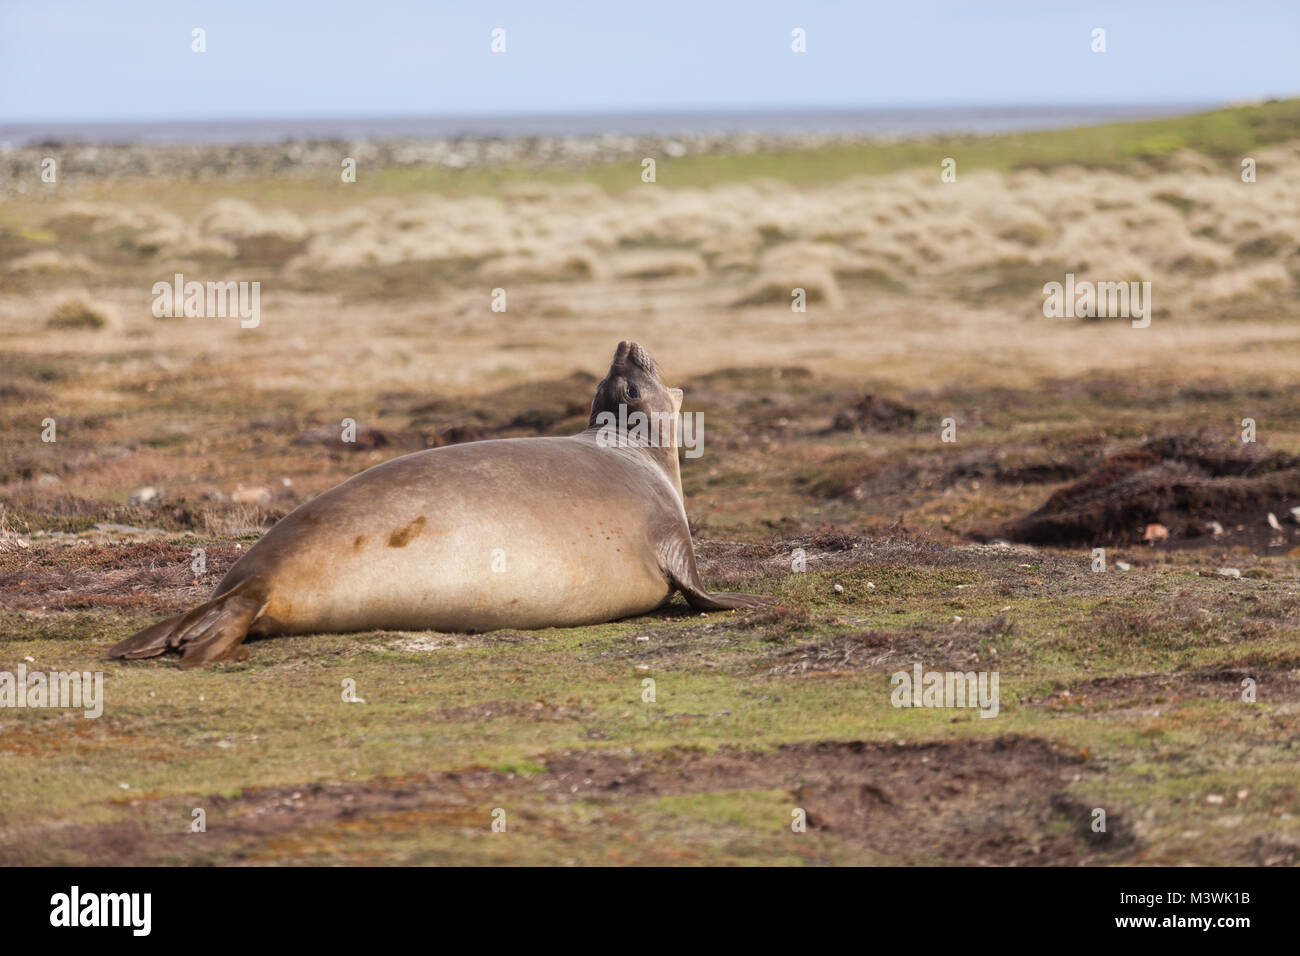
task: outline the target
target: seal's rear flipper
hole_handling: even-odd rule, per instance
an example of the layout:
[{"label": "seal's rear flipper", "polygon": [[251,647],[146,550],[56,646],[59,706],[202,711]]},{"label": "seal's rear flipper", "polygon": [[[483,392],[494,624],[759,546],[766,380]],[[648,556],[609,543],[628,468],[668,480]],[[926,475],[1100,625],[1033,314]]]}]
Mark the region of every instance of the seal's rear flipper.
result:
[{"label": "seal's rear flipper", "polygon": [[662,542],[659,548],[661,566],[666,574],[670,584],[681,592],[690,606],[696,610],[710,611],[751,608],[771,605],[777,603],[775,598],[736,592],[708,592],[703,588],[696,565],[693,547],[688,531],[683,527],[679,533]]},{"label": "seal's rear flipper", "polygon": [[116,645],[110,650],[108,656],[112,658],[139,659],[157,656],[168,650],[168,639],[186,614],[182,613],[157,623],[140,631]]},{"label": "seal's rear flipper", "polygon": [[143,630],[119,643],[109,651],[109,658],[137,659],[156,656],[170,650],[182,652],[180,667],[188,669],[225,659],[243,660],[247,655],[247,650],[241,646],[250,626],[263,609],[264,602],[241,593],[243,587],[238,587],[186,613],[170,618]]},{"label": "seal's rear flipper", "polygon": [[772,605],[776,603],[776,599],[764,596],[735,592],[708,592],[697,589],[689,589],[678,586],[689,605],[696,610],[709,611],[752,608]]}]

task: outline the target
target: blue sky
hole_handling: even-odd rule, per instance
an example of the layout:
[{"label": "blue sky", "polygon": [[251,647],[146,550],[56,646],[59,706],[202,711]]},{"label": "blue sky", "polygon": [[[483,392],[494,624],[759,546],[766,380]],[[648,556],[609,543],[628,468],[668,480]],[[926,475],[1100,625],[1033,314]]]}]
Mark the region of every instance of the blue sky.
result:
[{"label": "blue sky", "polygon": [[[562,2],[438,2],[221,0],[0,0],[0,122],[233,118],[876,106],[1223,102],[1300,94],[1300,0],[1066,2],[1018,0],[984,3],[894,0],[707,3],[670,0]],[[794,26],[807,30],[808,53],[796,55],[789,49]],[[490,53],[490,30],[506,29],[507,53]],[[207,53],[190,52],[192,27],[206,29]],[[1107,53],[1090,52],[1092,28],[1107,30]]]}]

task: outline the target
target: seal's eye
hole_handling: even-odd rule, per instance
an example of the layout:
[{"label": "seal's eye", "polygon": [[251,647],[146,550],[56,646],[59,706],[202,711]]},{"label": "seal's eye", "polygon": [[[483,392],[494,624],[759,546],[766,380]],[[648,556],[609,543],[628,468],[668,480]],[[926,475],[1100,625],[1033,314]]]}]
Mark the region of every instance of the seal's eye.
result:
[{"label": "seal's eye", "polygon": [[638,388],[634,383],[629,382],[627,386],[627,394],[630,399],[638,399],[640,395]]}]

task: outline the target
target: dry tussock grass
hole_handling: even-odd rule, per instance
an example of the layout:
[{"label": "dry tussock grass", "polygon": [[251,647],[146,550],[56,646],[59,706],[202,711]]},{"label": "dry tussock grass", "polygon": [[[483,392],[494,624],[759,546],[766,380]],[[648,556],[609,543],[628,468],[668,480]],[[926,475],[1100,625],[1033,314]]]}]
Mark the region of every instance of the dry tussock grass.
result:
[{"label": "dry tussock grass", "polygon": [[805,190],[770,181],[704,189],[643,188],[616,196],[548,188],[508,189],[500,199],[433,197],[396,206],[391,199],[311,218],[305,225],[310,237],[294,268],[345,269],[380,264],[469,260],[479,262],[483,273],[510,278],[541,277],[558,267],[564,278],[638,277],[748,274],[756,287],[797,278],[806,270],[817,279],[793,283],[825,287],[827,301],[835,301],[833,279],[878,274],[897,280],[1002,269],[1010,262],[1043,269],[1043,281],[1058,277],[1059,265],[1096,280],[1146,280],[1160,285],[1162,300],[1195,302],[1289,290],[1300,256],[1290,223],[1300,222],[1300,199],[1284,185],[1300,172],[1300,153],[1292,146],[1260,152],[1260,181],[1244,185],[1237,174],[1192,153],[1173,158],[1162,172],[1123,173],[1066,168],[1052,172],[972,173],[949,185],[917,172],[854,180]]},{"label": "dry tussock grass", "polygon": [[[1236,170],[1194,153],[1176,154],[1156,169],[1140,166],[1126,172],[1063,167],[1051,171],[971,172],[946,185],[934,171],[861,178],[809,189],[763,180],[698,189],[646,186],[611,197],[590,186],[512,185],[496,197],[390,197],[303,217],[232,198],[213,202],[188,223],[170,212],[102,203],[68,203],[45,223],[60,232],[134,231],[139,247],[175,256],[233,257],[250,240],[273,240],[287,245],[290,273],[308,274],[421,264],[456,281],[593,281],[607,278],[732,277],[749,281],[740,301],[787,301],[790,287],[814,287],[824,303],[839,308],[838,281],[879,276],[900,283],[1013,269],[1045,281],[1060,279],[1061,268],[1098,281],[1145,280],[1158,287],[1162,303],[1187,305],[1289,291],[1300,268],[1300,195],[1285,185],[1300,175],[1300,143],[1258,151],[1259,181],[1245,185]],[[10,264],[12,269],[92,270],[95,264],[44,251]],[[774,283],[788,284],[782,296],[759,294]]]},{"label": "dry tussock grass", "polygon": [[45,325],[49,328],[67,331],[84,330],[97,331],[106,329],[117,330],[122,328],[121,319],[112,308],[100,303],[93,303],[83,296],[75,295],[63,298],[54,307]]}]

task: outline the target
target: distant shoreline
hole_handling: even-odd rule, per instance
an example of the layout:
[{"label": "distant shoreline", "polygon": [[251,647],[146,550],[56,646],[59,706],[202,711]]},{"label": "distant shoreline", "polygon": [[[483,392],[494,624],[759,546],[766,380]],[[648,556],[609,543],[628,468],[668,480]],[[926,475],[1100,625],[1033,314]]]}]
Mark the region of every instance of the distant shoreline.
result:
[{"label": "distant shoreline", "polygon": [[475,116],[289,118],[282,119],[0,123],[0,148],[9,150],[46,144],[124,145],[271,145],[288,142],[426,141],[546,139],[690,135],[716,137],[752,134],[765,136],[892,137],[956,134],[1008,133],[1177,116],[1213,109],[1225,104],[1211,102],[1192,103],[951,107],[904,107],[849,109],[794,109]]}]

